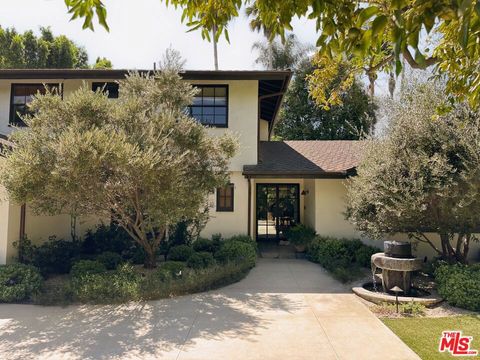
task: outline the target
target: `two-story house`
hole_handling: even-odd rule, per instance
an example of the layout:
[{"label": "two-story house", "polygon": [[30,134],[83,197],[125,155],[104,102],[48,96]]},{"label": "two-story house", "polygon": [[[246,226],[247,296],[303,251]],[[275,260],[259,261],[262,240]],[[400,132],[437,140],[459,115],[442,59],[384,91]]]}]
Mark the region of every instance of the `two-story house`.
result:
[{"label": "two-story house", "polygon": [[[281,239],[288,227],[298,223],[303,223],[315,229],[318,234],[352,238],[355,234],[353,227],[344,220],[344,180],[353,173],[359,159],[359,143],[355,141],[271,141],[273,129],[283,97],[291,77],[291,71],[186,71],[181,74],[184,80],[196,85],[200,90],[190,109],[191,115],[207,127],[212,136],[218,135],[227,130],[234,132],[239,138],[240,150],[230,163],[230,183],[226,188],[216,189],[210,200],[210,219],[202,235],[207,236],[218,232],[226,236],[237,234],[248,234],[257,239]],[[23,125],[19,115],[28,111],[27,105],[35,93],[43,91],[45,85],[56,88],[66,98],[84,82],[94,90],[106,86],[110,98],[116,98],[122,92],[116,80],[124,78],[128,70],[72,70],[50,69],[46,70],[0,70],[0,142],[6,143],[6,136],[17,127]],[[70,220],[68,216],[37,216],[31,213],[27,207],[12,203],[3,195],[0,207],[0,264],[9,261],[16,253],[13,243],[26,234],[34,243],[45,240],[52,235],[68,238],[70,233]],[[80,232],[93,227],[97,220],[93,218],[80,220]]]}]

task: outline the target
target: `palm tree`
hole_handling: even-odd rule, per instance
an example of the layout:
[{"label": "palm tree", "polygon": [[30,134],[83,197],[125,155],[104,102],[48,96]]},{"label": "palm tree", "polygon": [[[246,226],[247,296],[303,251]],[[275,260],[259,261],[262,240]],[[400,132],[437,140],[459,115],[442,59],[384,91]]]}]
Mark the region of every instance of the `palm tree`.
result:
[{"label": "palm tree", "polygon": [[267,40],[256,42],[252,45],[252,50],[256,50],[260,53],[254,63],[262,65],[266,69],[286,70],[284,69],[294,69],[301,60],[307,57],[307,53],[313,49],[313,46],[305,45],[299,42],[295,35],[292,33],[286,36],[283,42],[276,40],[271,41]]}]

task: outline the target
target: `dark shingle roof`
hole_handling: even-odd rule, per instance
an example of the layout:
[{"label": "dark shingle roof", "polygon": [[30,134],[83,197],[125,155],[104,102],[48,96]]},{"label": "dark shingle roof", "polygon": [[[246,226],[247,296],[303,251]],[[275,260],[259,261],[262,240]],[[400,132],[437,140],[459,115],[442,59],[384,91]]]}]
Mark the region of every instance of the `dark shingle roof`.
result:
[{"label": "dark shingle roof", "polygon": [[296,176],[341,178],[355,173],[355,168],[359,163],[361,152],[361,141],[333,140],[335,141],[288,141],[282,142],[278,141],[260,142],[259,149],[259,163],[256,165],[248,165],[244,166],[244,175],[259,176]]}]

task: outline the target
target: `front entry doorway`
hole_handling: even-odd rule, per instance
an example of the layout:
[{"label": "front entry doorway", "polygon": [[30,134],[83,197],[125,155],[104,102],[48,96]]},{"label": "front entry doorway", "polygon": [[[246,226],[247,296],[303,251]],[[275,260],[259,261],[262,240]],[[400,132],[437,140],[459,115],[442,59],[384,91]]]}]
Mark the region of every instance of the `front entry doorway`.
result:
[{"label": "front entry doorway", "polygon": [[256,184],[256,230],[257,240],[273,240],[278,241],[285,238],[285,231],[290,227],[299,223],[300,217],[299,184]]}]

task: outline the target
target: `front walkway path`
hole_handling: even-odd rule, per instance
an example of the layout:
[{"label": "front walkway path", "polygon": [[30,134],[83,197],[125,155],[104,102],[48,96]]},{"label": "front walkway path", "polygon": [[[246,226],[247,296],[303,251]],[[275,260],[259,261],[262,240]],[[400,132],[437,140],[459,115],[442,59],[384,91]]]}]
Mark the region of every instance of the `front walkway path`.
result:
[{"label": "front walkway path", "polygon": [[216,291],[173,299],[113,306],[70,306],[66,308],[0,304],[0,359],[200,359],[204,360],[222,359],[289,359],[383,359],[419,359],[416,355],[371,313],[349,290],[334,280],[318,265],[302,260],[280,260],[260,259],[259,263],[243,281]]}]

